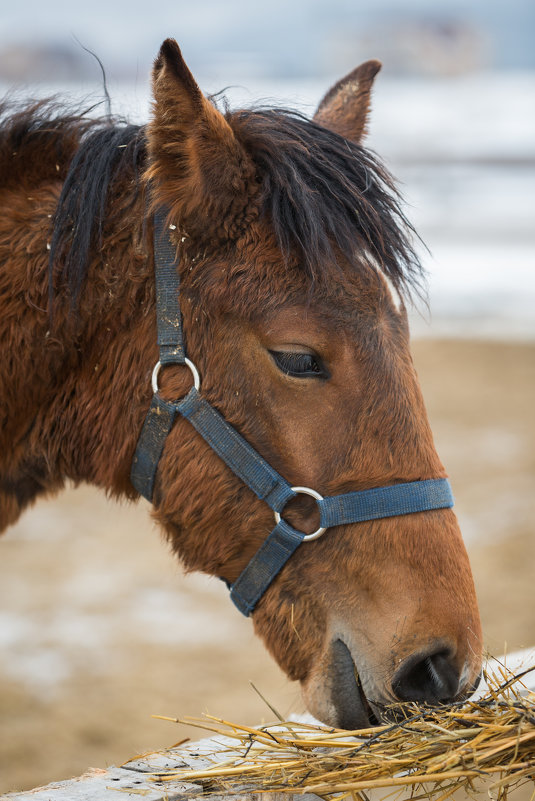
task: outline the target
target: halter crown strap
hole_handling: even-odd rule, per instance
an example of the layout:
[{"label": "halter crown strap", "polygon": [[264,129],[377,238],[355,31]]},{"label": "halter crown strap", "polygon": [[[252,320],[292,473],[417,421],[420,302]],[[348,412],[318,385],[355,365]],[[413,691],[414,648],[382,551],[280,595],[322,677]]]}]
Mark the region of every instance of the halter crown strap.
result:
[{"label": "halter crown strap", "polygon": [[167,211],[161,208],[154,214],[154,260],[156,291],[157,323],[159,354],[159,360],[162,365],[185,363],[185,352],[182,331],[182,322],[179,301],[179,275],[176,263],[176,249],[169,236],[166,227]]},{"label": "halter crown strap", "polygon": [[[305,488],[293,488],[202,396],[195,385],[184,398],[177,402],[168,402],[161,398],[156,388],[137,445],[131,472],[132,485],[142,495],[152,502],[157,467],[168,436],[178,415],[185,417],[216,453],[245,484],[278,515],[276,526],[231,587],[231,599],[243,614],[250,615],[266,590],[304,539],[319,536],[325,528],[346,524],[449,507],[453,506],[453,498],[448,480],[444,478],[419,481],[322,498],[317,493],[321,529],[311,536],[297,530],[279,516],[288,501],[300,491],[311,492]],[[154,217],[154,243],[158,326],[159,364],[192,364],[186,358],[182,335],[182,326],[179,302],[179,273],[175,263],[176,253],[166,229],[166,211],[161,209]]]},{"label": "halter crown strap", "polygon": [[[171,241],[166,228],[167,211],[161,208],[154,214],[153,242],[157,316],[157,340],[159,348],[159,365],[185,364],[185,351],[183,341],[181,315],[179,301],[179,274],[176,265],[176,250]],[[152,501],[157,468],[167,437],[171,430],[178,412],[176,406],[163,400],[158,393],[154,393],[136,448],[131,470],[131,481],[136,490],[145,498]]]}]

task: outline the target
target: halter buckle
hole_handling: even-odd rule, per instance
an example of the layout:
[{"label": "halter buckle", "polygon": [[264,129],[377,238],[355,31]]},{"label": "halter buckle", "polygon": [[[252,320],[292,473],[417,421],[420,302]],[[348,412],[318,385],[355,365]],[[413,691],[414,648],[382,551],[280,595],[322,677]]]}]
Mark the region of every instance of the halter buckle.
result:
[{"label": "halter buckle", "polygon": [[[311,488],[298,486],[294,486],[290,488],[297,494],[304,494],[312,497],[317,501],[323,500],[323,496]],[[310,541],[318,538],[328,529],[325,527],[319,527],[318,529],[310,534],[304,535],[303,541]],[[275,520],[277,524],[281,521],[281,516],[279,512],[275,511],[274,514]]]},{"label": "halter buckle", "polygon": [[[190,370],[192,374],[195,390],[200,391],[200,375],[194,363],[186,357],[184,363]],[[157,394],[159,390],[158,381],[158,376],[163,364],[158,360],[152,372],[151,381],[152,389],[154,394]]]}]

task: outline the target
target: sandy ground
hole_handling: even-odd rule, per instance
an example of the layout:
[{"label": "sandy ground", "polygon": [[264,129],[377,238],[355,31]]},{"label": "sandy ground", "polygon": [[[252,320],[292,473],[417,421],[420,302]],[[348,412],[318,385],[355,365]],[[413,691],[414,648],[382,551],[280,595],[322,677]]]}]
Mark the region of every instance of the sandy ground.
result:
[{"label": "sandy ground", "polygon": [[[37,505],[0,541],[0,791],[19,790],[80,773],[89,766],[115,765],[140,752],[163,747],[197,732],[150,718],[151,714],[196,715],[206,711],[241,722],[257,723],[272,716],[250,687],[251,679],[283,715],[303,710],[297,685],[289,683],[254,637],[250,623],[233,608],[221,583],[198,576],[184,577],[151,523],[147,505],[118,506],[90,488],[79,488]],[[457,500],[457,508],[473,564],[488,649],[495,654],[535,644],[534,580],[535,444],[535,345],[494,344],[459,341],[416,341],[414,353],[439,451],[449,470]]]}]

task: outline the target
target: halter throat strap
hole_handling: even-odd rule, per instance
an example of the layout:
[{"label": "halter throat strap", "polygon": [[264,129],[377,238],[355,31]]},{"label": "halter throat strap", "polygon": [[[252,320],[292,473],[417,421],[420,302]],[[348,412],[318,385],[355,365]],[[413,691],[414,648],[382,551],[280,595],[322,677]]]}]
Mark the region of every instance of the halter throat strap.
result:
[{"label": "halter throat strap", "polygon": [[131,482],[138,492],[152,502],[158,465],[168,436],[178,415],[185,417],[207,443],[238,477],[277,514],[277,524],[229,590],[231,598],[242,614],[249,615],[289,559],[305,539],[317,538],[328,527],[451,507],[454,501],[448,480],[443,478],[411,482],[323,498],[316,493],[306,490],[316,497],[320,514],[320,529],[313,535],[307,535],[295,529],[280,516],[286,504],[302,490],[289,484],[200,393],[195,368],[187,358],[184,346],[179,298],[179,276],[175,248],[170,239],[166,209],[160,209],[154,216],[154,253],[159,359],[157,367],[167,365],[189,365],[194,375],[196,384],[182,400],[175,402],[166,401],[160,396],[153,373],[153,397],[137,444],[131,471]]}]

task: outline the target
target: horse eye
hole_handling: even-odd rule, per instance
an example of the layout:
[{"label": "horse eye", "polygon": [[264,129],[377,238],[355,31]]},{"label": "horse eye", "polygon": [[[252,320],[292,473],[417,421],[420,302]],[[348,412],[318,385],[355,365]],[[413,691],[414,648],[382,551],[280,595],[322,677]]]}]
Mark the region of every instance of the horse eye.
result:
[{"label": "horse eye", "polygon": [[273,351],[269,350],[270,353],[278,368],[285,374],[294,377],[302,378],[311,377],[328,378],[328,373],[317,356],[309,353],[297,352]]}]

